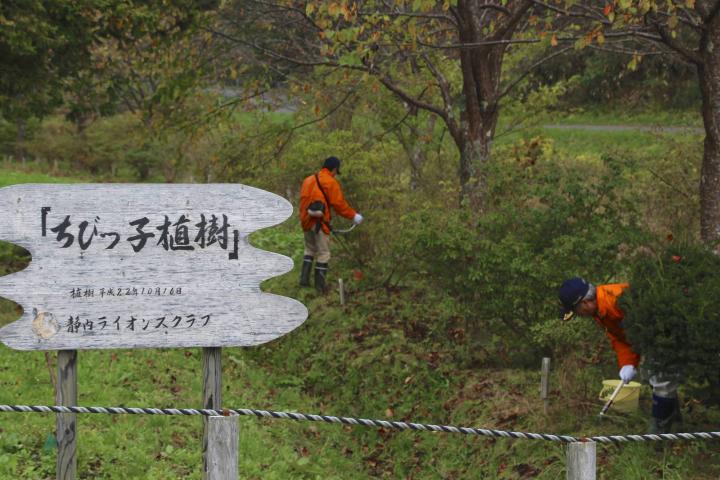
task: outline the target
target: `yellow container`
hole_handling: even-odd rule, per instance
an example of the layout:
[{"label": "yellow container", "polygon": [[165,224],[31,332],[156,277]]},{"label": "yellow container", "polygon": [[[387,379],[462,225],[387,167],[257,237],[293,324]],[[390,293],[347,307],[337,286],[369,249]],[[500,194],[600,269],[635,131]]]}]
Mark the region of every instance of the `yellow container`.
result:
[{"label": "yellow container", "polygon": [[[619,392],[610,408],[610,411],[614,410],[619,412],[630,413],[634,412],[638,409],[639,403],[639,396],[641,387],[640,383],[631,381],[623,386]],[[603,387],[600,393],[599,397],[603,402],[607,402],[618,385],[622,381],[618,379],[603,380]]]}]

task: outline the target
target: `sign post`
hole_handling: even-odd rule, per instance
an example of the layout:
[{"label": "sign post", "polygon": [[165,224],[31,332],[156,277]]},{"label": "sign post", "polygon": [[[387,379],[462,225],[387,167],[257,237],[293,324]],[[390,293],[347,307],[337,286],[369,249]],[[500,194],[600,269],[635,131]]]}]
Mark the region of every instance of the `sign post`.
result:
[{"label": "sign post", "polygon": [[[222,376],[221,347],[207,347],[202,349],[203,373],[203,408],[217,410],[221,409],[222,397]],[[203,415],[203,478],[207,479],[210,466],[208,459],[209,441],[209,418]]]},{"label": "sign post", "polygon": [[[64,185],[29,184],[0,188],[0,239],[22,246],[32,253],[32,261],[26,269],[0,278],[0,295],[23,306],[22,318],[0,329],[0,341],[11,348],[21,350],[58,350],[58,405],[77,405],[76,350],[87,349],[203,347],[203,408],[221,409],[221,347],[258,345],[276,339],[304,323],[308,310],[297,300],[261,292],[260,282],[292,270],[292,259],[252,247],[247,239],[251,232],[283,222],[292,214],[292,205],[280,196],[248,186],[230,184],[196,185],[104,184]],[[75,478],[75,415],[61,414],[57,419],[59,449],[57,479]]]},{"label": "sign post", "polygon": [[[58,450],[56,466],[56,476],[58,480],[71,480],[76,478],[77,459],[76,454],[76,413],[59,413],[56,417],[56,437],[58,445]],[[71,406],[77,405],[77,350],[59,350],[58,355],[58,382],[56,388],[56,405]]]}]

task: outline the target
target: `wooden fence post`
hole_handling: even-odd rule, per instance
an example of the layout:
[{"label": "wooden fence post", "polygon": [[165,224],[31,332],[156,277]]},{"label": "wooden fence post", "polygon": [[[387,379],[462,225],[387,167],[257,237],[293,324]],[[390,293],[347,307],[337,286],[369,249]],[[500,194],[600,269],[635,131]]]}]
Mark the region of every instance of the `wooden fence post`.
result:
[{"label": "wooden fence post", "polygon": [[566,480],[596,480],[596,442],[574,442],[567,445],[567,471]]},{"label": "wooden fence post", "polygon": [[548,402],[549,382],[550,362],[550,358],[545,357],[542,359],[541,374],[540,396],[543,401],[543,410],[546,415],[547,413]]},{"label": "wooden fence post", "polygon": [[341,278],[339,279],[338,280],[339,288],[340,302],[341,305],[345,305],[345,295],[343,279]]},{"label": "wooden fence post", "polygon": [[[222,373],[221,358],[222,349],[219,347],[206,347],[202,349],[203,365],[203,408],[217,410],[221,409],[222,395],[222,384],[221,377]],[[208,462],[208,445],[209,440],[208,423],[208,417],[203,415],[203,479],[209,479],[208,474],[209,463]]]},{"label": "wooden fence post", "polygon": [[[74,480],[76,476],[77,463],[76,452],[76,413],[57,413],[56,418],[56,436],[58,447],[56,469],[56,480]],[[58,376],[56,392],[56,404],[66,406],[77,406],[77,350],[58,350]]]},{"label": "wooden fence post", "polygon": [[236,413],[229,416],[212,416],[208,417],[208,448],[206,453],[207,461],[206,480],[238,480],[238,475],[239,417]]}]

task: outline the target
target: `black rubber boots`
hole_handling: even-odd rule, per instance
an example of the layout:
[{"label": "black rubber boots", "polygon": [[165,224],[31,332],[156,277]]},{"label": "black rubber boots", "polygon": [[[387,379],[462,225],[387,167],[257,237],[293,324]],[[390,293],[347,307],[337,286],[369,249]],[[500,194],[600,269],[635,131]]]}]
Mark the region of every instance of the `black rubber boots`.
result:
[{"label": "black rubber boots", "polygon": [[313,262],[313,257],[305,254],[303,261],[301,272],[300,282],[300,286],[310,287],[310,275],[312,270]]},{"label": "black rubber boots", "polygon": [[322,263],[318,262],[315,266],[315,288],[321,293],[325,293],[327,288],[326,281],[328,270],[328,263]]}]

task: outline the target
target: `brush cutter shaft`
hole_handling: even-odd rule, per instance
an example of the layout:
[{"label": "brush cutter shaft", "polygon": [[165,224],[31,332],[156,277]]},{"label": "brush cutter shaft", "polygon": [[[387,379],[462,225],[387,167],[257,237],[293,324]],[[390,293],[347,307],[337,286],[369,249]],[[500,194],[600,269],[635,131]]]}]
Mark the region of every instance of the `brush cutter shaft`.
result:
[{"label": "brush cutter shaft", "polygon": [[348,228],[344,229],[331,229],[332,233],[335,234],[345,234],[350,232],[356,228],[358,224],[354,224]]},{"label": "brush cutter shaft", "polygon": [[606,403],[599,414],[601,417],[605,414],[612,404],[622,388],[625,384],[625,382],[621,381],[615,389],[611,396]]}]

